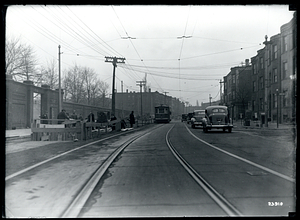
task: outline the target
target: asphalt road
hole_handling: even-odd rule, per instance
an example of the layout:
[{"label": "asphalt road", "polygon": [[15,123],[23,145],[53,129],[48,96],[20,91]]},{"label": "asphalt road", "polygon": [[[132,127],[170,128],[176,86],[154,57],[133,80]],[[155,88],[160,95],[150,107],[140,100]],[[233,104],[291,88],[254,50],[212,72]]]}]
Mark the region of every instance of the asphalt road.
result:
[{"label": "asphalt road", "polygon": [[[6,155],[6,176],[11,176],[6,182],[5,194],[6,206],[6,213],[8,217],[59,217],[90,176],[112,151],[134,135],[155,128],[156,129],[129,145],[107,171],[97,186],[81,213],[80,217],[138,217],[201,216],[227,216],[196,183],[183,168],[171,153],[166,144],[165,136],[168,130],[174,125],[169,135],[171,143],[182,155],[203,177],[207,181],[245,216],[287,216],[288,212],[295,211],[295,181],[295,148],[290,134],[278,135],[233,130],[231,134],[218,131],[212,131],[204,134],[201,129],[192,129],[184,123],[178,122],[163,125],[152,125],[130,133],[125,133],[110,140],[101,141],[93,140],[83,143],[78,142],[56,143],[26,150],[11,153]],[[38,163],[42,164],[16,176],[14,174]],[[47,163],[42,162],[49,159]]]}]

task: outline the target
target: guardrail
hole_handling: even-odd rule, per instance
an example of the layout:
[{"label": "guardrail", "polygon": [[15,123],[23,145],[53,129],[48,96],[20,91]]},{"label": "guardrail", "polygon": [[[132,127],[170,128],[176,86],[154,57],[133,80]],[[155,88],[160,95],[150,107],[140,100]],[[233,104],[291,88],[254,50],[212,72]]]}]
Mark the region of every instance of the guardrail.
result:
[{"label": "guardrail", "polygon": [[[63,141],[72,140],[76,141],[81,140],[86,140],[101,136],[103,133],[107,133],[113,131],[120,131],[122,127],[121,124],[121,120],[115,120],[107,122],[102,123],[94,122],[89,122],[78,120],[53,119],[52,119],[34,119],[31,128],[32,133],[31,138],[32,141]],[[143,126],[154,122],[150,119],[146,120],[136,120],[135,127]]]}]

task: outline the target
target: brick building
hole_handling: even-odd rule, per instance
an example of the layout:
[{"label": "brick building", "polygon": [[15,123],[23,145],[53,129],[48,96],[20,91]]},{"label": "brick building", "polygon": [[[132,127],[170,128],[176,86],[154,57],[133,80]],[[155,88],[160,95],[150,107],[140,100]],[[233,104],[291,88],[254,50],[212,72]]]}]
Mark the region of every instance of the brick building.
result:
[{"label": "brick building", "polygon": [[[149,91],[140,93],[141,92],[128,92],[128,90],[124,93],[115,93],[116,101],[116,108],[125,110],[130,111],[134,111],[136,117],[140,117],[141,115],[146,116],[150,116],[154,117],[154,112],[155,106],[162,104],[170,105],[172,114],[171,115],[172,118],[175,118],[179,116],[184,113],[184,103],[177,98],[173,97],[157,92],[151,92],[150,88]],[[142,105],[140,104],[142,100]],[[126,117],[126,115],[123,116]]]},{"label": "brick building", "polygon": [[272,36],[269,41],[267,35],[265,38],[265,47],[258,51],[257,55],[251,58],[251,62],[253,67],[252,81],[253,85],[256,89],[253,88],[252,99],[252,116],[256,117],[264,122],[266,121],[277,122],[277,117],[279,123],[291,122],[295,116],[296,102],[295,96],[296,92],[296,52],[297,48],[296,39],[296,13],[294,13],[293,19],[288,23],[281,26],[279,34]]},{"label": "brick building", "polygon": [[295,120],[297,85],[297,79],[296,75],[297,69],[297,30],[297,12],[295,12],[293,17],[290,22],[281,26],[279,34],[270,37],[270,41],[265,35],[264,48],[260,49],[254,57],[251,57],[251,64],[246,60],[246,65],[231,68],[231,70],[224,78],[224,93],[222,102],[229,107],[233,119],[239,119],[242,112],[244,117],[254,120],[259,120],[267,126],[268,121],[274,122],[283,123]]},{"label": "brick building", "polygon": [[245,65],[240,66],[232,67],[229,73],[225,76],[223,81],[224,83],[224,89],[223,102],[229,109],[230,114],[233,119],[237,119],[241,117],[244,118],[247,111],[248,111],[251,98],[251,80],[252,68],[249,62],[249,59],[245,59]]}]

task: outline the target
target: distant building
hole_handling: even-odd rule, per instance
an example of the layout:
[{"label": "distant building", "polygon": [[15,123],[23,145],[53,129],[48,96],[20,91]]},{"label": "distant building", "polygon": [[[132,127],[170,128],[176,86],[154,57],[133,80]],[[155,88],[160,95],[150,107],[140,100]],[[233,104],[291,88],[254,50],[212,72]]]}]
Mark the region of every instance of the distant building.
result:
[{"label": "distant building", "polygon": [[251,100],[251,80],[252,68],[249,62],[249,58],[245,60],[245,65],[240,66],[232,67],[229,73],[225,76],[223,81],[224,83],[224,105],[228,107],[230,114],[233,119],[245,118],[245,116],[249,109],[249,105]]},{"label": "distant building", "polygon": [[[141,115],[148,117],[150,116],[153,117],[154,115],[154,110],[155,106],[157,106],[161,104],[165,104],[170,106],[172,111],[171,117],[175,118],[181,116],[184,112],[184,103],[177,98],[173,97],[157,92],[151,92],[151,89],[149,89],[148,92],[133,92],[126,90],[126,93],[119,93],[119,92],[115,94],[116,104],[116,108],[130,111],[134,111],[134,112],[137,117],[141,117]],[[140,104],[142,99],[142,105]],[[122,116],[126,118],[126,115]]]}]

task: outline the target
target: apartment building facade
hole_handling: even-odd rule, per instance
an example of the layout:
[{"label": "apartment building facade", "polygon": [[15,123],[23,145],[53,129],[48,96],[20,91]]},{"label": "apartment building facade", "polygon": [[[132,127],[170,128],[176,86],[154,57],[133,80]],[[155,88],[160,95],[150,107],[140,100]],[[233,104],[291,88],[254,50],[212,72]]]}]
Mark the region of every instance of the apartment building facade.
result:
[{"label": "apartment building facade", "polygon": [[251,99],[251,78],[252,68],[249,62],[249,59],[245,59],[245,65],[240,66],[232,67],[229,73],[223,78],[224,86],[224,93],[222,103],[228,107],[231,117],[235,120],[240,118],[244,118],[248,111],[248,107]]},{"label": "apartment building facade", "polygon": [[264,43],[265,47],[257,51],[257,54],[251,58],[251,65],[246,61],[245,68],[241,67],[233,67],[229,73],[224,78],[224,104],[229,107],[233,119],[244,118],[255,120],[259,120],[267,126],[267,122],[274,122],[283,123],[295,121],[296,106],[297,82],[296,71],[297,73],[297,13],[295,12],[292,20],[286,24],[282,25],[280,29],[280,33],[269,38],[266,35]]}]

